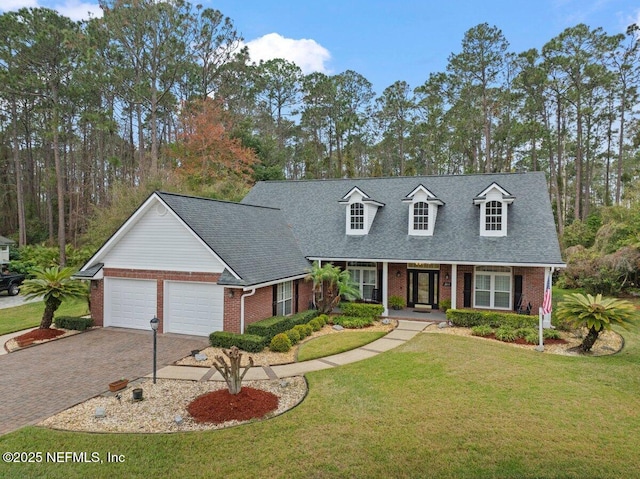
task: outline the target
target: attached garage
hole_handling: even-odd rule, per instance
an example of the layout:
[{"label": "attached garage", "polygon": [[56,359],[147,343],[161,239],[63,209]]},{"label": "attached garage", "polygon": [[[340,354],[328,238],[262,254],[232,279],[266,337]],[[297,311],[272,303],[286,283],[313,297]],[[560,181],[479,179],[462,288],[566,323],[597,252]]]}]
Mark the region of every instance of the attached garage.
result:
[{"label": "attached garage", "polygon": [[138,329],[150,329],[150,321],[157,313],[157,281],[107,277],[105,281],[105,303],[104,326],[111,326]]},{"label": "attached garage", "polygon": [[165,281],[164,304],[164,331],[168,332],[201,336],[208,336],[211,332],[223,330],[224,292],[224,286],[208,283],[169,281]]}]

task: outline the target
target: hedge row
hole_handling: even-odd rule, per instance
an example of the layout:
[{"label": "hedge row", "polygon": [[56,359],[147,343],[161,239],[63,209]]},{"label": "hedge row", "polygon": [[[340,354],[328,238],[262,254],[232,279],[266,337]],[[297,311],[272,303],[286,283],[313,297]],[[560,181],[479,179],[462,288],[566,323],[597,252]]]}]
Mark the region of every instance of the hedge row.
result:
[{"label": "hedge row", "polygon": [[248,325],[245,331],[249,334],[252,334],[266,338],[267,344],[270,342],[273,337],[290,329],[299,324],[306,324],[318,315],[318,310],[309,310],[290,316],[277,316],[265,319]]},{"label": "hedge row", "polygon": [[57,328],[60,328],[74,330],[83,331],[93,326],[93,319],[84,317],[61,316],[54,319],[54,323]]},{"label": "hedge row", "polygon": [[476,326],[487,325],[493,328],[499,328],[503,326],[508,326],[515,329],[522,328],[537,328],[539,320],[537,316],[522,315],[513,313],[504,313],[492,311],[480,311],[461,309],[449,309],[446,313],[447,320],[455,326],[462,327],[472,327]]},{"label": "hedge row", "polygon": [[218,331],[210,334],[209,340],[212,347],[229,348],[235,346],[244,351],[256,353],[262,351],[269,342],[266,338],[252,334],[242,334],[230,332]]},{"label": "hedge row", "polygon": [[341,310],[344,315],[350,317],[371,318],[376,319],[381,316],[384,311],[384,306],[380,304],[357,303],[353,302],[344,302],[339,305]]}]

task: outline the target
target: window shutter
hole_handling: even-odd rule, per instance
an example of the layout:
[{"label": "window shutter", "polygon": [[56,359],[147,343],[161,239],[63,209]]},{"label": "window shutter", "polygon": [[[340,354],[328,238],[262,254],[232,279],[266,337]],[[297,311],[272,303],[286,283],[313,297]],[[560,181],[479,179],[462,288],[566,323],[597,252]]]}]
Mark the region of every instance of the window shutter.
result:
[{"label": "window shutter", "polygon": [[523,275],[515,275],[514,278],[514,310],[517,311],[521,301],[522,295],[523,279]]},{"label": "window shutter", "polygon": [[295,280],[293,283],[293,299],[294,303],[292,308],[293,314],[297,313],[299,309],[298,305],[299,303],[299,280]]},{"label": "window shutter", "polygon": [[464,278],[463,301],[463,307],[467,308],[471,307],[472,281],[472,273],[464,273]]},{"label": "window shutter", "polygon": [[278,285],[273,285],[272,289],[273,293],[272,310],[272,316],[276,316],[277,314],[277,297],[278,299],[277,293],[278,293],[277,289]]}]

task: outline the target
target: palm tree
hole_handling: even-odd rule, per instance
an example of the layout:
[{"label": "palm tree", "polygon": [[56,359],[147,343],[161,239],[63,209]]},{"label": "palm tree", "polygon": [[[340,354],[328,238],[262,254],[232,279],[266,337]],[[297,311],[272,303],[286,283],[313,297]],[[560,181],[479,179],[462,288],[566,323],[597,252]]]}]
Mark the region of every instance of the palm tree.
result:
[{"label": "palm tree", "polygon": [[557,317],[562,320],[570,323],[576,327],[585,327],[589,330],[579,348],[584,352],[589,352],[602,331],[611,329],[612,324],[616,324],[625,328],[637,318],[637,312],[633,304],[627,301],[610,298],[603,298],[600,293],[595,297],[589,294],[585,295],[578,293],[565,296],[565,300],[558,304]]},{"label": "palm tree", "polygon": [[33,271],[34,278],[24,281],[22,288],[22,294],[28,299],[44,298],[45,307],[39,329],[45,329],[50,328],[56,311],[63,301],[71,299],[87,298],[87,288],[81,281],[70,279],[74,272],[71,268],[50,267],[45,269],[39,268],[35,268]]},{"label": "palm tree", "polygon": [[334,307],[338,305],[342,297],[349,300],[358,299],[360,295],[358,286],[353,283],[349,272],[331,264],[327,263],[320,267],[315,261],[306,279],[313,282],[315,301],[319,311],[324,314],[331,312]]}]

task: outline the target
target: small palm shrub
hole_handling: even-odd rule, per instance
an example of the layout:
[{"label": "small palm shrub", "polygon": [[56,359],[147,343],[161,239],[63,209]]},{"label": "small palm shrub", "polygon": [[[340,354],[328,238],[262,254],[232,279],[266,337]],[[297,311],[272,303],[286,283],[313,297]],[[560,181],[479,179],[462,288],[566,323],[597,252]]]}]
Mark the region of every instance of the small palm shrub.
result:
[{"label": "small palm shrub", "polygon": [[590,351],[601,331],[611,329],[612,324],[617,324],[625,328],[637,319],[637,312],[633,304],[627,301],[610,298],[603,298],[601,294],[594,296],[576,293],[565,296],[564,301],[558,303],[557,316],[560,320],[570,322],[576,328],[586,327],[588,331],[579,348],[584,352]]},{"label": "small palm shrub", "polygon": [[280,333],[272,338],[269,348],[275,352],[287,352],[291,349],[292,345],[290,340],[288,336],[284,333]]},{"label": "small palm shrub", "polygon": [[536,331],[532,329],[527,329],[525,334],[522,336],[525,341],[529,344],[539,344],[540,341],[539,336],[539,332]]},{"label": "small palm shrub", "polygon": [[502,326],[495,331],[496,338],[501,341],[508,342],[514,342],[517,338],[516,332],[513,328]]},{"label": "small palm shrub", "polygon": [[293,345],[297,344],[300,340],[300,334],[298,330],[291,328],[293,329],[286,330],[284,334],[288,336],[291,343]]},{"label": "small palm shrub", "polygon": [[490,326],[486,325],[478,325],[480,326],[475,326],[471,328],[472,335],[476,336],[485,337],[490,335],[494,332],[492,328]]},{"label": "small palm shrub", "polygon": [[533,334],[533,335],[537,335],[539,334],[537,330],[533,328],[519,328],[515,330],[516,337],[519,338],[526,339],[527,336]]}]

